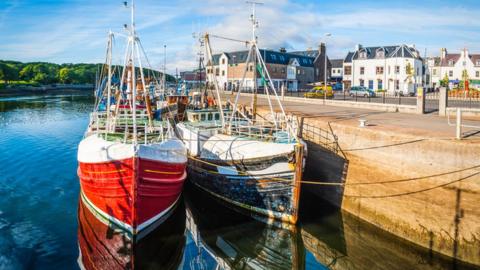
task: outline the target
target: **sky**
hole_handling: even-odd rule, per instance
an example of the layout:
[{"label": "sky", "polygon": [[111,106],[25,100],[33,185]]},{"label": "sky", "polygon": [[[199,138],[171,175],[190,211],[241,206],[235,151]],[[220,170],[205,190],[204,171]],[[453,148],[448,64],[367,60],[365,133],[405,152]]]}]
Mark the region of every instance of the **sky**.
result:
[{"label": "sky", "polygon": [[[318,48],[319,42],[326,42],[329,58],[342,58],[358,44],[365,46],[381,46],[401,44],[415,45],[422,55],[437,56],[443,46],[450,52],[456,52],[466,47],[473,53],[480,53],[480,1],[476,0],[405,0],[401,1],[317,0],[263,0],[264,4],[257,8],[258,28],[258,40],[260,48],[277,49],[284,47],[288,51]],[[0,0],[0,59],[24,61],[43,61],[59,63],[104,63],[108,30],[116,32],[113,62],[121,63],[125,42],[123,25],[130,22],[130,13],[120,0]],[[181,71],[196,68],[199,49],[197,35],[207,32],[217,35],[242,40],[251,39],[250,6],[243,0],[135,0],[136,10],[136,28],[152,68],[161,69],[165,59],[167,71],[174,74],[177,69]],[[228,51],[245,49],[245,44],[212,38],[211,45],[214,52]],[[164,44],[167,52],[164,59]],[[326,33],[332,34],[327,38]]]}]

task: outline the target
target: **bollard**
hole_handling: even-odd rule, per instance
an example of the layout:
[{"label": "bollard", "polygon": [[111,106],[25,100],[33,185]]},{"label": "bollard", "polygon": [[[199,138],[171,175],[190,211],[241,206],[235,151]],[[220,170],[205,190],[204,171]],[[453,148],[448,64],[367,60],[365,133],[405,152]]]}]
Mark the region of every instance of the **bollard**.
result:
[{"label": "bollard", "polygon": [[462,138],[462,133],[461,129],[462,125],[462,113],[460,108],[457,108],[456,113],[456,138],[457,140],[461,140]]},{"label": "bollard", "polygon": [[364,127],[366,127],[366,124],[367,120],[365,119],[360,119],[359,122],[360,122],[359,126],[363,128]]}]

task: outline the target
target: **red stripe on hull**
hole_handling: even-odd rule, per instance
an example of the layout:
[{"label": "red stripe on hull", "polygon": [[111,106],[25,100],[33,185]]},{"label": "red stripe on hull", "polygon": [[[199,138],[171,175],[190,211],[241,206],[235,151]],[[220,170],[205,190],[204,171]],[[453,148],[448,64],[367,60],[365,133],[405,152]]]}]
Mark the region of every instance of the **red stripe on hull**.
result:
[{"label": "red stripe on hull", "polygon": [[187,164],[174,164],[160,161],[156,161],[137,158],[129,158],[129,159],[114,161],[103,163],[79,163],[78,173],[80,180],[82,191],[86,197],[92,204],[103,212],[112,217],[131,226],[135,229],[140,225],[156,216],[164,211],[174,204],[181,193],[186,175],[185,169]]}]

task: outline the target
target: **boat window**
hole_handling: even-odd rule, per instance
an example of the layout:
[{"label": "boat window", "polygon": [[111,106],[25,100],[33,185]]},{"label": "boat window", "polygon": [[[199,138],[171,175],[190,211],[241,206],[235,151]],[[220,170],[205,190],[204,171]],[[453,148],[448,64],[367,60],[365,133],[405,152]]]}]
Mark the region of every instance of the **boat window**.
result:
[{"label": "boat window", "polygon": [[201,121],[205,121],[206,117],[205,114],[201,114]]},{"label": "boat window", "polygon": [[211,121],[212,119],[213,121],[213,116],[211,112],[210,114],[209,112],[207,120]]},{"label": "boat window", "polygon": [[219,113],[215,113],[215,120],[219,120],[220,118]]},{"label": "boat window", "polygon": [[200,115],[197,114],[193,115],[193,119],[194,121],[198,121],[199,120],[199,116]]}]

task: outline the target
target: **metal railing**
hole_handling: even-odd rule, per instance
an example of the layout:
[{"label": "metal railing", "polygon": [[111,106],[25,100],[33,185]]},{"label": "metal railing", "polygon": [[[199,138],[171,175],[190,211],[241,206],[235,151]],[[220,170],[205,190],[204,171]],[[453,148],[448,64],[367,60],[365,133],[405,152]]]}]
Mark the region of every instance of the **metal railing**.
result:
[{"label": "metal railing", "polygon": [[[462,111],[468,111],[468,109],[460,108],[447,108],[447,122],[449,126],[455,126],[456,128],[456,139],[460,141],[463,137],[462,128],[468,128],[479,129],[480,132],[480,124],[479,126],[473,125],[469,125],[463,124]],[[455,123],[451,123],[450,118],[450,113],[455,111],[456,113],[456,121]]]}]

